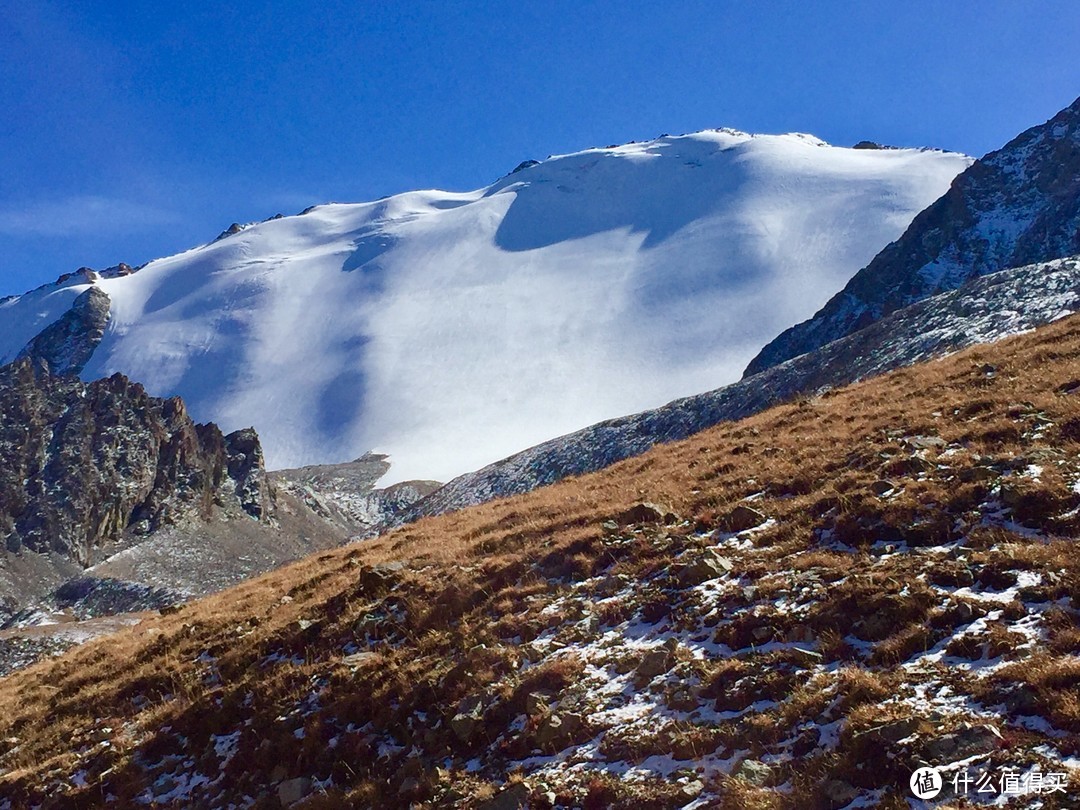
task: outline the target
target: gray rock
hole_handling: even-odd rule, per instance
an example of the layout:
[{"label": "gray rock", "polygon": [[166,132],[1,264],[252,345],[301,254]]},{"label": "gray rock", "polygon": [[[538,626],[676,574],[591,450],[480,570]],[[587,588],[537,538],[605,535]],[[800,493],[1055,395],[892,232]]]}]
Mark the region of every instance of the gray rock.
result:
[{"label": "gray rock", "polygon": [[50,373],[58,375],[76,375],[80,373],[102,340],[110,315],[110,299],[104,291],[96,287],[91,287],[76,298],[71,307],[64,315],[32,339],[20,352],[17,359],[29,359],[48,368]]},{"label": "gray rock", "polygon": [[825,782],[822,786],[822,792],[825,799],[827,800],[829,808],[841,808],[851,803],[859,795],[859,790],[848,783],[841,780],[832,779]]},{"label": "gray rock", "polygon": [[645,652],[635,670],[635,674],[641,679],[649,680],[670,670],[674,662],[673,652],[669,648],[662,647]]},{"label": "gray rock", "polygon": [[283,807],[289,807],[299,802],[311,794],[313,789],[313,784],[311,779],[304,777],[300,777],[285,781],[279,784],[277,790],[279,801]]},{"label": "gray rock", "polygon": [[932,762],[942,763],[952,761],[995,750],[1001,745],[1002,738],[992,727],[985,725],[966,725],[960,729],[928,741],[924,748],[926,757]]},{"label": "gray rock", "polygon": [[392,561],[363,567],[360,572],[359,579],[364,588],[376,593],[380,593],[389,590],[399,583],[404,573],[407,569],[404,563],[399,561]]},{"label": "gray rock", "polygon": [[892,475],[907,476],[915,476],[932,471],[936,468],[934,464],[918,456],[912,456],[889,463],[888,470]]},{"label": "gray rock", "polygon": [[479,728],[483,718],[485,697],[481,695],[472,695],[463,699],[459,705],[457,712],[450,722],[451,731],[462,741],[467,741],[471,739]]},{"label": "gray rock", "polygon": [[544,692],[532,692],[527,695],[525,705],[526,713],[531,716],[546,711],[552,699],[552,694]]},{"label": "gray rock", "polygon": [[679,791],[682,797],[688,801],[694,800],[704,792],[705,786],[703,782],[695,779],[680,786]]},{"label": "gray rock", "polygon": [[[140,536],[183,521],[206,521],[208,504],[233,502],[258,516],[268,516],[270,502],[258,439],[252,430],[224,436],[215,425],[195,425],[180,398],[165,400],[149,397],[141,386],[120,375],[88,383],[47,373],[27,358],[0,368],[0,515],[0,537],[6,537],[9,550],[25,548],[45,554],[55,553],[86,567],[97,548],[121,538],[129,527],[138,527]],[[230,469],[241,478],[233,480]]]},{"label": "gray rock", "polygon": [[882,496],[894,490],[896,486],[893,482],[883,479],[875,481],[871,484],[870,489],[875,495]]},{"label": "gray rock", "polygon": [[531,793],[529,786],[521,781],[507,786],[491,799],[477,805],[477,810],[519,810],[526,807]]},{"label": "gray rock", "polygon": [[621,526],[626,526],[640,524],[662,523],[666,524],[676,522],[677,516],[670,510],[657,504],[648,502],[641,502],[617,515],[614,521]]},{"label": "gray rock", "polygon": [[996,479],[1001,475],[997,471],[989,467],[981,466],[965,468],[958,471],[957,476],[960,481],[964,483],[986,483]]},{"label": "gray rock", "polygon": [[732,569],[732,563],[725,558],[710,554],[705,554],[690,562],[675,566],[673,572],[678,582],[685,587],[689,587],[727,575]]},{"label": "gray rock", "polygon": [[878,726],[860,732],[857,736],[861,738],[864,737],[871,741],[876,741],[882,744],[889,743],[896,743],[916,733],[920,727],[920,720],[913,718],[903,718],[884,723]]},{"label": "gray rock", "polygon": [[917,450],[940,449],[946,447],[946,442],[939,437],[931,436],[914,436],[903,439],[905,444]]},{"label": "gray rock", "polygon": [[757,527],[766,522],[768,518],[761,512],[744,504],[738,504],[721,522],[722,528],[730,532],[740,532]]},{"label": "gray rock", "polygon": [[566,712],[553,712],[550,716],[546,717],[537,730],[535,739],[538,746],[542,748],[548,748],[556,744],[568,743],[581,727],[583,722],[582,717],[576,713]]},{"label": "gray rock", "polygon": [[341,660],[341,664],[353,668],[359,668],[375,662],[380,658],[376,652],[364,651],[344,656]]},{"label": "gray rock", "polygon": [[773,774],[772,768],[768,765],[759,761],[750,759],[747,759],[742,761],[738,767],[734,772],[735,776],[759,787],[767,784],[771,778]]}]

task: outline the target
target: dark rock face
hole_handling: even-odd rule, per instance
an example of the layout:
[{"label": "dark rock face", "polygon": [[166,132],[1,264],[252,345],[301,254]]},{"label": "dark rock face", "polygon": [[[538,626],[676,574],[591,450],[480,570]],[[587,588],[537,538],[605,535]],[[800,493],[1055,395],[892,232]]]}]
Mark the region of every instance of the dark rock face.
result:
[{"label": "dark rock face", "polygon": [[103,338],[110,313],[110,300],[107,294],[94,286],[76,298],[71,307],[64,315],[45,329],[29,342],[18,355],[46,365],[50,372],[58,375],[77,374],[82,370]]},{"label": "dark rock face", "polygon": [[148,396],[141,386],[120,375],[86,384],[76,378],[50,375],[43,364],[25,358],[0,369],[0,517],[0,535],[9,551],[55,552],[84,566],[92,564],[96,548],[128,533],[146,534],[166,525],[209,517],[215,508],[237,503],[255,519],[266,515],[269,499],[257,436],[249,430],[223,436],[215,425],[194,425],[180,399],[161,400]]},{"label": "dark rock face", "polygon": [[270,508],[268,495],[269,489],[263,454],[257,433],[253,428],[245,428],[224,436],[224,445],[227,462],[227,474],[229,479],[235,483],[235,495],[244,510],[253,517],[260,519],[268,515]]},{"label": "dark rock face", "polygon": [[834,341],[914,302],[957,287],[973,278],[1009,268],[1080,253],[1080,99],[1048,121],[1023,133],[1002,148],[983,157],[958,176],[947,193],[918,216],[900,239],[885,248],[812,318],[785,331],[760,352],[747,368],[746,377]]}]

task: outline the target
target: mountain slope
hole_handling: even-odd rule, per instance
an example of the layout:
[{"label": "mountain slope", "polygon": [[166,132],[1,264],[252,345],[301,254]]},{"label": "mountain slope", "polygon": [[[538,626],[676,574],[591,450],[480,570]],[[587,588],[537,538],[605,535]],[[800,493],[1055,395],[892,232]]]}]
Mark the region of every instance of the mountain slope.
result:
[{"label": "mountain slope", "polygon": [[521,168],[487,188],[465,194],[423,190],[364,204],[319,206],[303,214],[231,229],[213,243],[138,269],[82,275],[0,304],[0,360],[13,358],[92,284],[110,296],[109,325],[81,374],[87,379],[122,371],[158,395],[182,395],[194,415],[229,430],[253,423],[260,432],[270,468],[348,461],[373,450],[391,455],[391,481],[449,478],[546,439],[618,414],[639,410],[731,380],[764,340],[821,305],[826,295],[901,231],[970,161],[965,156],[925,150],[857,150],[832,147],[806,135],[756,136],[721,130],[564,155]]},{"label": "mountain slope", "polygon": [[267,521],[271,504],[257,435],[247,429],[224,435],[213,424],[195,425],[179,399],[161,400],[148,396],[143,388],[120,375],[89,383],[48,373],[41,359],[25,358],[0,369],[0,534],[5,539],[0,555],[0,620],[125,547],[136,547],[168,527],[195,527],[234,514],[256,523]]},{"label": "mountain slope", "polygon": [[393,525],[529,491],[573,475],[583,475],[644,452],[656,444],[683,439],[720,422],[739,419],[801,395],[809,395],[978,343],[986,343],[1029,330],[1080,309],[1080,256],[1003,271],[973,280],[960,288],[908,306],[851,335],[725,387],[670,403],[660,408],[604,422],[543,443],[478,470],[456,478],[395,518]]},{"label": "mountain slope", "polygon": [[746,369],[747,377],[857,330],[891,312],[936,293],[958,287],[970,278],[1012,267],[1080,253],[1080,99],[1045,123],[1025,131],[999,150],[987,154],[955,179],[947,194],[917,216],[902,237],[885,248],[812,318],[788,329],[763,348]]},{"label": "mountain slope", "polygon": [[250,429],[223,436],[215,425],[193,424],[180,399],[156,400],[121,375],[87,384],[71,377],[58,377],[39,371],[28,358],[0,369],[0,455],[5,460],[0,475],[0,527],[10,553],[25,548],[43,554],[56,552],[82,565],[89,565],[99,547],[117,540],[132,526],[146,533],[191,515],[207,515],[215,505],[224,506],[224,499],[233,500],[253,518],[264,519],[270,504],[258,439]]},{"label": "mountain slope", "polygon": [[[922,763],[976,778],[990,773],[995,805],[1049,809],[1073,806],[1080,764],[1080,565],[1074,550],[1080,504],[1080,320],[1074,315],[1038,330],[720,426],[603,471],[518,497],[413,524],[368,542],[324,553],[0,681],[0,807],[84,808],[102,806],[378,808],[433,807],[778,808],[907,807],[909,775]],[[999,778],[1004,771],[1063,775],[1067,792],[1007,795]]]}]

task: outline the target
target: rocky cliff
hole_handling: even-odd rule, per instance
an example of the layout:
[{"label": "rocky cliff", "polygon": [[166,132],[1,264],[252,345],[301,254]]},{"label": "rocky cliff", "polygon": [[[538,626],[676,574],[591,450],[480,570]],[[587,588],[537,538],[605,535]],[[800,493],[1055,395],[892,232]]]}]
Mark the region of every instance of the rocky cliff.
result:
[{"label": "rocky cliff", "polygon": [[959,286],[969,279],[1013,267],[1080,253],[1080,98],[1044,124],[1029,129],[1003,147],[975,162],[955,179],[945,195],[917,216],[901,238],[887,246],[812,318],[786,330],[763,349],[745,370],[748,376],[834,341],[914,302]]},{"label": "rocky cliff", "polygon": [[[90,566],[100,548],[124,537],[144,536],[166,525],[209,517],[215,508],[234,504],[256,520],[267,516],[269,500],[261,449],[255,431],[243,430],[224,436],[216,426],[194,424],[180,399],[161,400],[149,396],[142,387],[119,374],[91,383],[49,373],[43,360],[52,354],[43,342],[38,360],[27,357],[0,369],[0,525],[0,534],[9,552],[55,553],[82,566]],[[95,297],[87,295],[86,312],[96,312]],[[61,344],[65,326],[55,332]]]},{"label": "rocky cliff", "polygon": [[68,311],[31,340],[19,354],[19,358],[28,358],[45,364],[50,372],[59,375],[77,375],[83,368],[103,338],[110,314],[110,300],[107,294],[99,288],[91,287],[77,297]]}]

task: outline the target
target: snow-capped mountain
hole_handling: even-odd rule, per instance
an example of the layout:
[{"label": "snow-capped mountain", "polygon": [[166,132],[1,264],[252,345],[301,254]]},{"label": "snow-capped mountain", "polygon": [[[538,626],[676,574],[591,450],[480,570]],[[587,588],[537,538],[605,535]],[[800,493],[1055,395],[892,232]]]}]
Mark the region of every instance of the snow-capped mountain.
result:
[{"label": "snow-capped mountain", "polygon": [[[214,242],[140,268],[81,274],[0,303],[0,363],[12,360],[92,287],[108,295],[108,321],[101,335],[100,318],[71,317],[42,341],[51,348],[71,346],[84,329],[93,354],[56,362],[91,379],[123,371],[157,396],[182,395],[195,418],[214,421],[227,431],[253,424],[260,433],[270,469],[349,460],[371,451],[389,453],[393,468],[386,483],[413,478],[446,479],[568,431],[730,382],[765,340],[810,313],[945,190],[971,159],[941,151],[841,149],[806,135],[757,136],[724,129],[585,151],[524,165],[489,187],[466,193],[416,191],[369,203],[320,205],[299,215],[231,229]],[[100,315],[100,296],[80,309]]]},{"label": "snow-capped mountain", "polygon": [[858,272],[814,317],[783,332],[760,352],[745,370],[748,376],[844,336],[902,307],[945,290],[957,288],[971,278],[1008,268],[1080,253],[1080,98],[1046,122],[1022,133],[999,150],[989,153],[958,176],[947,193],[915,219],[901,238],[881,252],[868,266]]}]

